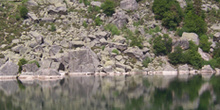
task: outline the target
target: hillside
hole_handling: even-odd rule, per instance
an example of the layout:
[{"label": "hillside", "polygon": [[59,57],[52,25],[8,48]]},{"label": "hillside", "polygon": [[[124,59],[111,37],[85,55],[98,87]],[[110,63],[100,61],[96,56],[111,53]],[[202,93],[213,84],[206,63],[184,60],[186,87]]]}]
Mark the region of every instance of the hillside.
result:
[{"label": "hillside", "polygon": [[88,0],[4,0],[0,2],[0,57],[0,75],[7,74],[27,73],[31,72],[38,74],[56,74],[57,72],[74,73],[80,73],[84,72],[88,73],[99,72],[110,73],[114,72],[118,73],[137,72],[162,71],[175,71],[179,74],[195,74],[198,72],[204,74],[212,74],[215,72],[220,75],[220,17],[220,0],[153,0]]}]

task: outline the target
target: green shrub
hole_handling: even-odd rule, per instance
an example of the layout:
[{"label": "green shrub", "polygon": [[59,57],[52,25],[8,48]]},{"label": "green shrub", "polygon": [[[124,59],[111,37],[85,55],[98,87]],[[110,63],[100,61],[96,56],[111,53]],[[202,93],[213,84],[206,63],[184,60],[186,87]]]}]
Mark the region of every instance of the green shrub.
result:
[{"label": "green shrub", "polygon": [[106,29],[104,30],[110,31],[113,36],[115,35],[119,35],[120,33],[119,29],[118,28],[118,27],[113,24],[109,24],[104,27]]},{"label": "green shrub", "polygon": [[119,51],[116,49],[114,49],[113,48],[112,53],[117,53],[115,54],[119,55]]},{"label": "green shrub", "polygon": [[154,54],[155,53],[157,55],[165,55],[169,54],[172,50],[172,39],[166,34],[165,33],[163,37],[161,36],[156,37],[153,41]]},{"label": "green shrub", "polygon": [[218,59],[216,58],[220,58],[220,43],[217,43],[215,48],[214,49],[213,54],[213,58]]},{"label": "green shrub", "polygon": [[50,32],[51,31],[53,32],[56,31],[56,26],[53,24],[51,24]]},{"label": "green shrub", "polygon": [[102,19],[101,21],[100,17],[96,17],[95,20],[95,24],[96,26],[100,26],[102,23]]},{"label": "green shrub", "polygon": [[145,29],[145,32],[150,34],[151,35],[154,33],[160,32],[161,30],[159,26],[154,27],[156,28]]},{"label": "green shrub", "polygon": [[183,51],[181,47],[179,46],[175,47],[175,48],[174,52],[169,54],[168,56],[169,60],[170,63],[174,65],[180,64],[185,62],[184,59]]},{"label": "green shrub", "polygon": [[40,65],[39,62],[35,60],[34,60],[27,63],[31,64],[35,63],[38,67],[39,69]]},{"label": "green shrub", "polygon": [[184,19],[184,24],[183,28],[187,31],[185,32],[193,32],[199,34],[197,35],[202,35],[206,33],[207,29],[207,26],[205,20],[200,16],[196,15],[193,11],[189,11],[186,15]]},{"label": "green shrub", "polygon": [[211,42],[208,42],[208,37],[206,35],[202,35],[200,38],[200,44],[199,45],[201,49],[205,52],[209,52],[210,50]]},{"label": "green shrub", "polygon": [[104,13],[108,16],[112,16],[113,13],[115,13],[115,6],[114,2],[110,0],[107,0],[102,4],[101,8],[102,8]]},{"label": "green shrub", "polygon": [[85,6],[90,5],[90,2],[87,0],[80,0],[79,3],[84,3]]},{"label": "green shrub", "polygon": [[155,18],[161,20],[162,20],[162,25],[169,29],[176,29],[176,28],[182,20],[183,14],[182,10],[179,4],[176,0],[154,0],[153,6],[152,9],[155,14]]},{"label": "green shrub", "polygon": [[142,63],[144,67],[148,67],[148,64],[152,61],[151,58],[147,57],[143,60],[143,62]]},{"label": "green shrub", "polygon": [[88,23],[87,25],[86,21],[83,22],[83,27],[86,28],[88,27]]},{"label": "green shrub", "polygon": [[[133,32],[128,29],[125,29],[124,32],[126,34],[125,37],[127,40],[129,45],[133,47],[136,46],[140,48],[141,50],[143,47],[143,38],[142,37],[137,34],[139,33],[134,34]],[[129,42],[130,41],[132,42]]]},{"label": "green shrub", "polygon": [[27,64],[29,62],[25,59],[23,58],[21,59],[20,59],[18,63],[19,69],[19,73],[21,73],[22,69],[22,65]]},{"label": "green shrub", "polygon": [[27,7],[23,5],[20,7],[20,16],[25,19],[29,16],[27,16],[28,11]]}]

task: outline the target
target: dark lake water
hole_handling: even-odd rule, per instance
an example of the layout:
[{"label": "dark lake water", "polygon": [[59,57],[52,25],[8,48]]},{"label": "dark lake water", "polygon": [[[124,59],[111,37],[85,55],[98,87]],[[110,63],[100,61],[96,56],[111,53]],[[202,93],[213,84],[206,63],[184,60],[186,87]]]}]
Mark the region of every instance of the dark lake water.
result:
[{"label": "dark lake water", "polygon": [[183,76],[179,77],[167,76],[148,76],[136,75],[138,76],[97,77],[92,76],[88,77],[67,77],[61,80],[53,81],[0,81],[0,110],[220,110],[220,77],[212,77],[209,79],[205,79],[200,76]]}]

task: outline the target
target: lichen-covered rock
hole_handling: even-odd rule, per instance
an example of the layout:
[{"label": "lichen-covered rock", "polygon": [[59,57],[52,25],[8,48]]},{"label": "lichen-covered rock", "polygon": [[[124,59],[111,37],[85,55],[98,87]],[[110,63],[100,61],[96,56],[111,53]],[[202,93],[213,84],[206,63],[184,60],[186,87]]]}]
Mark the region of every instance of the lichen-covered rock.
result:
[{"label": "lichen-covered rock", "polygon": [[136,0],[122,0],[120,3],[120,8],[121,8],[128,11],[131,10],[131,11],[139,9],[138,8],[138,2],[137,4]]},{"label": "lichen-covered rock", "polygon": [[101,7],[101,2],[97,1],[92,1],[91,4],[93,6]]},{"label": "lichen-covered rock", "polygon": [[143,51],[137,47],[128,47],[128,49],[123,52],[129,56],[134,57],[140,60],[142,60],[143,56]]},{"label": "lichen-covered rock", "polygon": [[178,74],[181,75],[188,75],[189,73],[189,68],[187,64],[183,65],[178,66]]},{"label": "lichen-covered rock", "polygon": [[35,63],[30,63],[32,64],[26,64],[22,66],[22,72],[37,72],[39,68],[38,67]]},{"label": "lichen-covered rock", "polygon": [[42,44],[44,42],[43,35],[35,31],[30,31],[30,35],[35,39],[38,44]]},{"label": "lichen-covered rock", "polygon": [[60,76],[59,72],[57,70],[53,69],[42,69],[38,70],[35,74],[35,75],[39,75],[52,76]]},{"label": "lichen-covered rock", "polygon": [[193,41],[196,45],[199,45],[199,38],[197,34],[193,33],[188,33],[184,32],[182,35],[181,40]]},{"label": "lichen-covered rock", "polygon": [[124,11],[119,11],[121,12],[115,12],[117,13],[113,14],[113,19],[114,17],[113,23],[119,28],[124,28],[122,27],[128,23],[128,15],[126,15]]},{"label": "lichen-covered rock", "polygon": [[202,59],[206,60],[204,61],[208,61],[212,58],[211,57],[208,53],[202,52],[204,51],[200,48],[198,48],[198,53],[201,55]]},{"label": "lichen-covered rock", "polygon": [[5,64],[0,67],[0,75],[17,75],[19,66],[10,61],[7,61]]},{"label": "lichen-covered rock", "polygon": [[219,42],[220,40],[220,32],[218,32],[214,34],[214,36],[213,40]]}]

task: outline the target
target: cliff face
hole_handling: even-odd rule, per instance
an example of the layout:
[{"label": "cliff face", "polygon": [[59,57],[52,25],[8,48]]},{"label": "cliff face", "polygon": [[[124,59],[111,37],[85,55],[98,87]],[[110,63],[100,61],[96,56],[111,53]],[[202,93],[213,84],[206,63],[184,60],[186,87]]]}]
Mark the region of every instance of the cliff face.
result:
[{"label": "cliff face", "polygon": [[[162,26],[161,20],[155,20],[153,11],[152,10],[153,1],[149,0],[135,1],[137,0],[130,0],[114,1],[114,10],[110,10],[111,6],[106,5],[104,9],[105,2],[100,1],[72,0],[29,0],[27,1],[11,1],[13,2],[4,1],[0,2],[0,14],[1,24],[0,28],[1,50],[1,64],[5,63],[9,60],[15,63],[19,63],[19,59],[24,58],[30,62],[36,62],[40,66],[39,70],[49,68],[57,71],[76,72],[127,72],[140,70],[147,71],[177,71],[176,67],[170,64],[166,55],[155,55],[155,50],[153,42],[154,38],[158,36],[162,36],[168,34],[172,41],[171,50],[174,51],[175,46],[180,46],[186,51],[189,47],[189,41],[193,41],[196,45],[200,45],[200,39],[196,33],[188,32],[183,33],[180,37],[176,34],[176,31],[172,31]],[[216,46],[219,42],[219,17],[215,18],[211,21],[207,16],[208,24],[208,30],[207,34],[214,34],[213,38],[209,38],[211,45],[210,52],[204,52],[200,49],[197,50],[204,60],[208,60],[212,59],[213,52]],[[205,10],[207,15],[210,14],[208,10],[214,9],[219,11],[219,2],[209,2],[203,1],[202,6],[202,10]],[[186,3],[185,0],[178,0],[182,8],[186,7]],[[32,69],[23,69],[22,72],[33,72]],[[37,65],[33,65],[25,66],[30,68]],[[194,69],[191,66],[187,71]],[[105,12],[106,7],[109,12]],[[207,71],[211,68],[206,67]],[[25,13],[24,17],[21,13]]]}]

